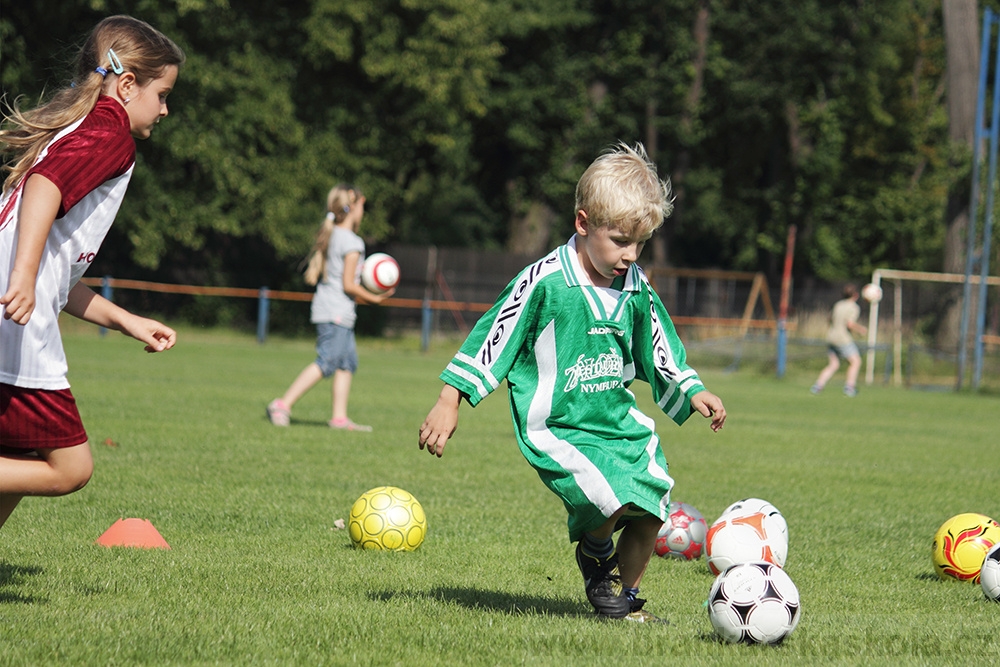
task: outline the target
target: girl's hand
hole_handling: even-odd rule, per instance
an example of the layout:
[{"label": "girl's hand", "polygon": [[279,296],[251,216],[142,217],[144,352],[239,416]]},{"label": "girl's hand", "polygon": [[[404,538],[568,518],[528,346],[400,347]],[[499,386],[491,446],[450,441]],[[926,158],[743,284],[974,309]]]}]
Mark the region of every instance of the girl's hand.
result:
[{"label": "girl's hand", "polygon": [[27,324],[35,307],[35,277],[26,275],[15,269],[11,273],[7,292],[0,297],[0,306],[5,306],[4,318],[10,320],[19,325]]},{"label": "girl's hand", "polygon": [[160,352],[170,349],[175,345],[177,336],[175,331],[169,327],[155,320],[129,314],[131,316],[123,318],[121,325],[122,332],[146,344],[145,351],[151,353]]}]

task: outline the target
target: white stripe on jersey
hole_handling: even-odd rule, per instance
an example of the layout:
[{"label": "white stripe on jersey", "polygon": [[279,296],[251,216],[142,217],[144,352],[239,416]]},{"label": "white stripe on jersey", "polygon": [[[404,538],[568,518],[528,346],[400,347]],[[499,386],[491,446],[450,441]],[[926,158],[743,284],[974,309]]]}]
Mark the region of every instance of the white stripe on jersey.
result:
[{"label": "white stripe on jersey", "polygon": [[606,516],[610,516],[622,506],[612,488],[599,469],[577,449],[568,442],[557,437],[548,427],[546,422],[552,411],[552,398],[557,377],[555,322],[551,321],[544,329],[536,342],[534,351],[538,372],[538,385],[528,411],[526,436],[531,443],[572,475],[577,485],[590,501]]},{"label": "white stripe on jersey", "polygon": [[498,388],[500,383],[494,376],[488,367],[481,364],[474,358],[460,352],[455,355],[454,359],[465,363],[477,370],[481,374],[483,378],[490,387],[489,392]]},{"label": "white stripe on jersey", "polygon": [[[634,407],[629,409],[629,414],[638,422],[650,430],[651,436],[645,450],[648,457],[647,471],[655,478],[666,481],[672,490],[675,481],[669,476],[668,472],[657,463],[655,454],[661,444],[655,432],[655,421]],[[669,518],[670,490],[659,500],[659,518],[664,521]]]},{"label": "white stripe on jersey", "polygon": [[475,385],[477,393],[479,396],[480,400],[486,397],[490,392],[476,375],[465,370],[459,366],[453,363],[449,363],[446,369],[457,376],[462,378]]}]

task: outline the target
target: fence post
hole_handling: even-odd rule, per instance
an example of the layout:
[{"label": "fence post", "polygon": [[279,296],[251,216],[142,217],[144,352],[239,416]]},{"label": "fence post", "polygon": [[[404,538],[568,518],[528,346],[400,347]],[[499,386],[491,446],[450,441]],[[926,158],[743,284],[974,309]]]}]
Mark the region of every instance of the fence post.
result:
[{"label": "fence post", "polygon": [[428,247],[427,265],[424,294],[421,311],[421,350],[426,353],[430,346],[430,342],[432,326],[432,317],[433,313],[430,304],[431,298],[432,300],[435,281],[438,271],[437,248],[433,245]]},{"label": "fence post", "polygon": [[268,328],[269,308],[268,288],[265,286],[259,289],[258,305],[257,342],[262,345],[266,340]]},{"label": "fence post", "polygon": [[[112,301],[113,293],[111,285],[112,277],[109,275],[104,275],[101,280],[101,296],[109,301]],[[99,334],[102,338],[106,335],[107,331],[106,327],[99,327]]]}]

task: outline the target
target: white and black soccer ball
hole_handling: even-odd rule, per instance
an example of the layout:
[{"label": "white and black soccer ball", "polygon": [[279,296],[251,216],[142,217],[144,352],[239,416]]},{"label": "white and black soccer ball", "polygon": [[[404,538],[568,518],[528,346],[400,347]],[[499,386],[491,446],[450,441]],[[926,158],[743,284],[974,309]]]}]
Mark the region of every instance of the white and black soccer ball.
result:
[{"label": "white and black soccer ball", "polygon": [[778,644],[787,638],[797,626],[801,613],[799,593],[795,585],[785,571],[770,562],[753,562],[733,566],[718,576],[711,587],[708,600],[708,613],[713,628],[718,636],[729,643],[762,644]]},{"label": "white and black soccer ball", "polygon": [[986,598],[992,601],[1000,603],[1000,544],[997,544],[987,553],[980,572],[980,583]]}]

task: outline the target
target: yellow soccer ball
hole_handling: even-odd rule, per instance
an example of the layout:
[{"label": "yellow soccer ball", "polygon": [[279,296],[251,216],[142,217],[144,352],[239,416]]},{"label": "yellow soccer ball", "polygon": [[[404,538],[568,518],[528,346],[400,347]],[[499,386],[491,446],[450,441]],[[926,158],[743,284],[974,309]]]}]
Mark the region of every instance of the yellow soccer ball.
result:
[{"label": "yellow soccer ball", "polygon": [[934,537],[932,555],[935,570],[942,579],[951,578],[964,581],[979,582],[981,569],[987,553],[997,544],[1000,544],[1000,524],[989,517],[978,513],[963,513],[949,519],[939,528]]},{"label": "yellow soccer ball", "polygon": [[390,486],[383,486],[369,490],[358,498],[350,510],[349,533],[353,544],[357,548],[392,551],[413,551],[421,545],[427,532],[427,522],[423,508],[413,495],[402,489]]}]

